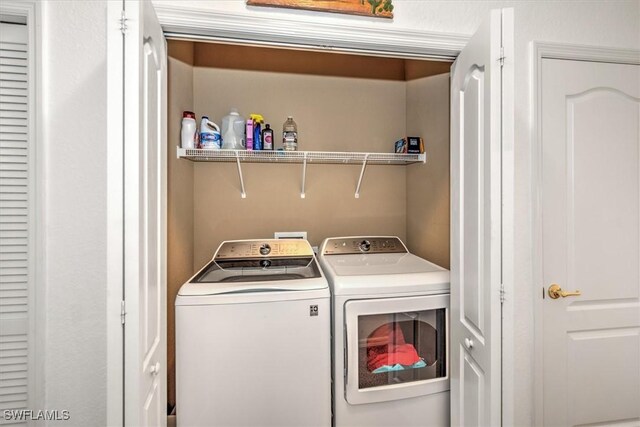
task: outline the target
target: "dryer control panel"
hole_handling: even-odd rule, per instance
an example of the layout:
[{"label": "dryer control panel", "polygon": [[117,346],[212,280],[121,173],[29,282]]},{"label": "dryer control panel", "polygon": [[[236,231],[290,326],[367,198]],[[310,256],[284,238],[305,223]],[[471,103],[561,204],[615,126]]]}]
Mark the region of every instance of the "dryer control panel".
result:
[{"label": "dryer control panel", "polygon": [[397,237],[368,237],[365,236],[361,237],[329,238],[324,245],[323,250],[323,255],[330,255],[363,254],[386,253],[408,253],[407,249],[401,240]]}]

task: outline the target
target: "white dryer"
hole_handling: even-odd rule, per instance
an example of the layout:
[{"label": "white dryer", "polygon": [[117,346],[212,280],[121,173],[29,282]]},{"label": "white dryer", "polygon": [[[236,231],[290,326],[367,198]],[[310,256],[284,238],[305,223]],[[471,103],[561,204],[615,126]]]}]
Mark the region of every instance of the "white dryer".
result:
[{"label": "white dryer", "polygon": [[333,333],[333,406],[335,426],[449,426],[449,387],[448,330],[450,277],[449,271],[410,253],[398,237],[342,237],[324,239],[319,251],[319,259],[332,291]]},{"label": "white dryer", "polygon": [[223,242],[210,262],[182,286],[176,299],[176,348],[177,422],[179,426],[327,426],[331,425],[330,295],[327,283],[317,263],[311,247],[306,240],[247,240]]}]

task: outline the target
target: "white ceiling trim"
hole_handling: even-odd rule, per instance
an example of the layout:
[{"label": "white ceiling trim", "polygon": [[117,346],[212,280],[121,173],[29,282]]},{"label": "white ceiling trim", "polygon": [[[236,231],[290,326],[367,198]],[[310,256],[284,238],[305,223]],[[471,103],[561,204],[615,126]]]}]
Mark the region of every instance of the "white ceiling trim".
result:
[{"label": "white ceiling trim", "polygon": [[577,60],[582,61],[603,62],[640,65],[640,50],[615,48],[596,46],[559,43],[541,42],[533,41],[532,46],[534,53],[534,60],[538,61],[543,58],[550,59]]},{"label": "white ceiling trim", "polygon": [[224,12],[177,8],[169,6],[155,5],[156,12],[167,37],[171,38],[201,40],[210,40],[252,44],[260,44],[373,54],[383,56],[428,58],[443,60],[454,60],[467,42],[470,37],[456,34],[426,32],[397,28],[373,28],[360,25],[346,25],[342,23],[326,23],[291,17],[286,18],[248,15]]}]

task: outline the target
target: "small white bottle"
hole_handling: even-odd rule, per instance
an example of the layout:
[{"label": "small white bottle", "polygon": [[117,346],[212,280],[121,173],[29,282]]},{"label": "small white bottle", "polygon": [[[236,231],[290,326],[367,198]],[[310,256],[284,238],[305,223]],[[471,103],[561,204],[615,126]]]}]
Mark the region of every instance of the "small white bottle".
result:
[{"label": "small white bottle", "polygon": [[296,151],[298,146],[297,125],[292,116],[289,116],[283,126],[283,147],[285,151]]},{"label": "small white bottle", "polygon": [[186,149],[192,149],[197,148],[197,125],[194,113],[189,111],[184,111],[183,114],[181,130],[181,148]]}]

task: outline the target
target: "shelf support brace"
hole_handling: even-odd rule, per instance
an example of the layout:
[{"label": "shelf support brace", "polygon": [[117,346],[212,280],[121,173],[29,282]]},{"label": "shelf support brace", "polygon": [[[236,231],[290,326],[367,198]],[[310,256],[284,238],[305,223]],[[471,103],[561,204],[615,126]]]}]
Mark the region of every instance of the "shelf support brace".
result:
[{"label": "shelf support brace", "polygon": [[304,199],[306,197],[305,190],[306,176],[307,158],[307,154],[305,151],[303,161],[302,180],[302,184],[300,197]]},{"label": "shelf support brace", "polygon": [[241,198],[246,198],[246,194],[244,184],[242,171],[241,166],[241,164],[238,151],[236,151],[236,157],[237,167],[239,175],[240,184],[241,188]]},{"label": "shelf support brace", "polygon": [[360,196],[360,190],[362,181],[367,163],[369,155],[367,152],[363,161],[362,167],[358,181],[355,194],[355,198],[359,198]]}]

